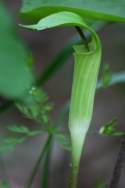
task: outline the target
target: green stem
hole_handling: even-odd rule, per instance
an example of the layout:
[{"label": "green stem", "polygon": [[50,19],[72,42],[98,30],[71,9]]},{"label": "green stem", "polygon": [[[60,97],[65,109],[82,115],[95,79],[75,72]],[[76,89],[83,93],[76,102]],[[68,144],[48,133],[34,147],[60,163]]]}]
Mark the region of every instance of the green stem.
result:
[{"label": "green stem", "polygon": [[79,168],[79,166],[74,167],[73,163],[72,165],[71,163],[71,173],[70,177],[69,188],[76,188],[77,184],[77,179]]},{"label": "green stem", "polygon": [[52,147],[52,141],[51,144],[49,146],[48,150],[46,152],[45,160],[43,166],[43,174],[41,179],[41,183],[40,187],[43,188],[48,188],[49,186],[49,176],[50,162]]},{"label": "green stem", "polygon": [[52,136],[53,135],[49,134],[48,138],[40,155],[34,167],[30,177],[26,186],[26,188],[30,188],[32,185],[35,177],[38,171],[38,169],[42,160],[43,160],[45,156],[47,151],[48,151],[48,149],[50,146],[52,138]]},{"label": "green stem", "polygon": [[75,27],[78,33],[81,38],[81,39],[87,50],[88,52],[89,50],[89,44],[88,46],[89,42],[84,33],[80,27],[77,26]]},{"label": "green stem", "polygon": [[112,178],[110,183],[109,188],[118,188],[121,175],[123,166],[125,162],[125,135],[124,135],[121,142],[121,145],[117,160],[116,161],[115,167],[114,169]]}]

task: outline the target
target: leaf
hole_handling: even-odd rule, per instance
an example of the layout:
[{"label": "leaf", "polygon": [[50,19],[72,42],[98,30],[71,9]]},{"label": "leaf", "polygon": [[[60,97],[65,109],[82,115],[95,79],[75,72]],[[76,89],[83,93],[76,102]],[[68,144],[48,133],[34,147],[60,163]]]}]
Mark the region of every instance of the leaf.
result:
[{"label": "leaf", "polygon": [[10,18],[10,17],[5,10],[1,2],[0,3],[0,95],[2,95],[9,98],[14,98],[21,97],[27,89],[31,86],[33,80],[31,70],[28,64],[31,59],[23,43],[17,34],[16,31],[15,27]]},{"label": "leaf", "polygon": [[12,137],[6,137],[1,139],[0,142],[0,153],[3,154],[4,154],[13,150],[17,145],[18,144],[19,144],[23,143],[26,139],[24,136],[22,137],[13,136],[15,137],[10,136]]},{"label": "leaf", "polygon": [[36,87],[32,87],[27,93],[23,99],[23,101],[16,103],[17,108],[28,118],[32,119],[39,122],[39,123],[43,124],[48,125],[49,117],[49,113],[52,109],[52,104],[49,103],[48,98],[48,97],[44,91]]},{"label": "leaf", "polygon": [[15,126],[8,127],[8,130],[11,132],[16,134],[17,135],[7,136],[5,137],[0,139],[0,153],[2,154],[6,154],[6,153],[11,151],[19,144],[21,144],[26,141],[26,139],[30,138],[28,137],[33,137],[38,135],[43,133],[42,132],[41,130],[32,130],[28,128],[25,126],[13,125]]},{"label": "leaf", "polygon": [[21,11],[21,15],[23,19],[38,20],[53,13],[56,13],[60,11],[71,11],[75,13],[79,14],[85,18],[91,19],[89,18],[103,20],[114,21],[125,22],[125,13],[124,9],[125,5],[125,0],[104,0],[106,1],[100,0],[65,0],[61,1],[57,0],[23,0],[23,3]]},{"label": "leaf", "polygon": [[13,126],[8,127],[8,130],[14,133],[23,134],[28,137],[33,136],[35,136],[42,133],[42,131],[40,130],[32,130],[25,126],[17,125],[19,126],[15,125]]},{"label": "leaf", "polygon": [[117,126],[117,120],[115,117],[114,119],[107,123],[102,127],[101,128],[99,132],[101,135],[110,136],[122,136],[125,134],[122,132],[120,132],[116,130]]},{"label": "leaf", "polygon": [[27,127],[23,125],[24,126],[20,125],[12,125],[8,127],[8,129],[12,134],[13,132],[13,136],[11,133],[11,136],[5,136],[2,138],[0,138],[0,153],[2,154],[6,154],[6,153],[11,151],[19,144],[21,144],[26,141],[29,137],[33,137],[43,133],[43,131],[39,130],[34,130],[30,129]]},{"label": "leaf", "polygon": [[101,82],[102,82],[102,86],[105,88],[109,86],[111,82],[111,76],[110,72],[109,67],[108,65],[105,65],[103,70]]},{"label": "leaf", "polygon": [[8,130],[12,132],[18,133],[22,133],[27,134],[29,131],[27,127],[23,126],[15,126],[17,125],[8,127]]}]

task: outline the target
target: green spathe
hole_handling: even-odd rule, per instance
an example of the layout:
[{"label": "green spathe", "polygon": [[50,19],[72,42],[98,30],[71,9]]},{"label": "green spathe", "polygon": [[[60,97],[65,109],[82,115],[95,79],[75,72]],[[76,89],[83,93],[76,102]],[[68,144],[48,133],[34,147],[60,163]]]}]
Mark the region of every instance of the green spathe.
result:
[{"label": "green spathe", "polygon": [[74,74],[72,92],[71,102],[70,109],[69,128],[70,128],[72,144],[72,159],[73,163],[74,175],[72,176],[76,176],[80,159],[81,154],[84,142],[91,122],[93,110],[94,103],[94,99],[96,88],[98,73],[101,60],[101,49],[100,45],[99,40],[92,40],[91,44],[90,45],[90,50],[91,51],[87,52],[83,45],[78,45],[74,47],[75,51],[74,55],[75,61]]}]

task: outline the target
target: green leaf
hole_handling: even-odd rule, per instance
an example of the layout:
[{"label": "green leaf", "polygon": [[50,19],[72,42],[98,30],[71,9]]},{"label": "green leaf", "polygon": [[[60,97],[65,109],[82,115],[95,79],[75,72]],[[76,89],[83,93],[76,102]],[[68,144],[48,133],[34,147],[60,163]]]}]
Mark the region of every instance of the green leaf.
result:
[{"label": "green leaf", "polygon": [[91,19],[89,18],[95,19],[113,21],[120,21],[124,22],[125,20],[125,13],[124,9],[125,5],[125,0],[104,0],[106,1],[100,0],[65,0],[61,1],[57,0],[23,0],[23,3],[21,11],[21,16],[25,19],[29,19],[31,20],[36,19],[38,20],[48,15],[61,11],[71,11],[81,15],[82,16],[85,18]]},{"label": "green leaf", "polygon": [[19,126],[15,125],[16,126],[12,126],[8,127],[8,130],[12,132],[18,133],[22,133],[26,134],[30,131],[29,130],[27,127],[23,126]]},{"label": "green leaf", "polygon": [[20,39],[16,32],[16,31],[15,27],[6,11],[1,2],[0,3],[0,94],[9,98],[15,98],[19,97],[23,95],[26,89],[27,89],[31,86],[32,82],[32,75],[31,70],[29,67],[28,63],[32,61],[23,43]]},{"label": "green leaf", "polygon": [[8,127],[8,130],[14,133],[23,134],[28,137],[33,136],[35,136],[42,133],[42,131],[40,130],[32,130],[25,126],[20,125],[16,126],[18,125],[16,125]]},{"label": "green leaf", "polygon": [[12,125],[14,126],[10,125],[12,126],[8,127],[8,130],[12,133],[14,134],[11,136],[5,136],[4,138],[0,138],[0,153],[2,154],[6,154],[6,153],[11,151],[19,144],[21,144],[26,141],[29,137],[33,137],[43,133],[43,131],[39,130],[32,130],[26,127],[27,126],[16,125]]},{"label": "green leaf", "polygon": [[110,67],[106,64],[104,67],[102,75],[101,83],[102,81],[102,86],[105,88],[109,86],[111,82],[111,76],[109,68]]},{"label": "green leaf", "polygon": [[116,130],[117,126],[117,120],[115,117],[114,119],[107,123],[102,127],[101,128],[99,132],[101,135],[110,136],[123,136],[124,134],[125,133]]},{"label": "green leaf", "polygon": [[10,137],[1,138],[0,143],[0,154],[6,154],[6,153],[11,151],[19,144],[23,143],[26,139],[24,136],[20,137],[14,136],[13,138],[12,136]]},{"label": "green leaf", "polygon": [[27,118],[32,119],[39,122],[40,123],[46,125],[48,125],[49,119],[49,113],[52,109],[52,104],[49,103],[47,94],[42,90],[38,88],[34,87],[32,87],[27,93],[23,99],[24,100],[17,103],[16,104],[17,107]]}]

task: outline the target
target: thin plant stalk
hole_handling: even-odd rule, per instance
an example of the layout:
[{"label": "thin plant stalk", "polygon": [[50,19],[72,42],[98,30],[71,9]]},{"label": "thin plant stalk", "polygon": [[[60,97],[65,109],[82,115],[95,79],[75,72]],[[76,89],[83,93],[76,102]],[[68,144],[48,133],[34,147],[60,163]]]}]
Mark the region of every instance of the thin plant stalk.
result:
[{"label": "thin plant stalk", "polygon": [[75,26],[76,30],[81,38],[81,40],[85,46],[85,47],[87,50],[88,52],[89,50],[89,44],[88,40],[85,35],[81,28],[77,26],[76,27]]},{"label": "thin plant stalk", "polygon": [[42,188],[48,188],[49,186],[49,174],[50,164],[51,158],[52,144],[52,140],[51,142],[47,152],[46,153],[46,154],[43,166],[43,170],[40,186]]},{"label": "thin plant stalk", "polygon": [[116,161],[115,167],[113,173],[112,178],[110,183],[109,188],[118,188],[121,175],[124,162],[125,162],[125,135],[124,135],[121,142],[121,145],[117,160]]},{"label": "thin plant stalk", "polygon": [[32,185],[35,177],[38,171],[40,164],[44,158],[46,154],[46,153],[48,150],[51,144],[52,139],[52,135],[50,134],[49,133],[48,138],[45,144],[43,150],[42,148],[42,152],[41,152],[39,157],[34,167],[29,179],[27,185],[26,184],[25,188],[31,188]]}]

